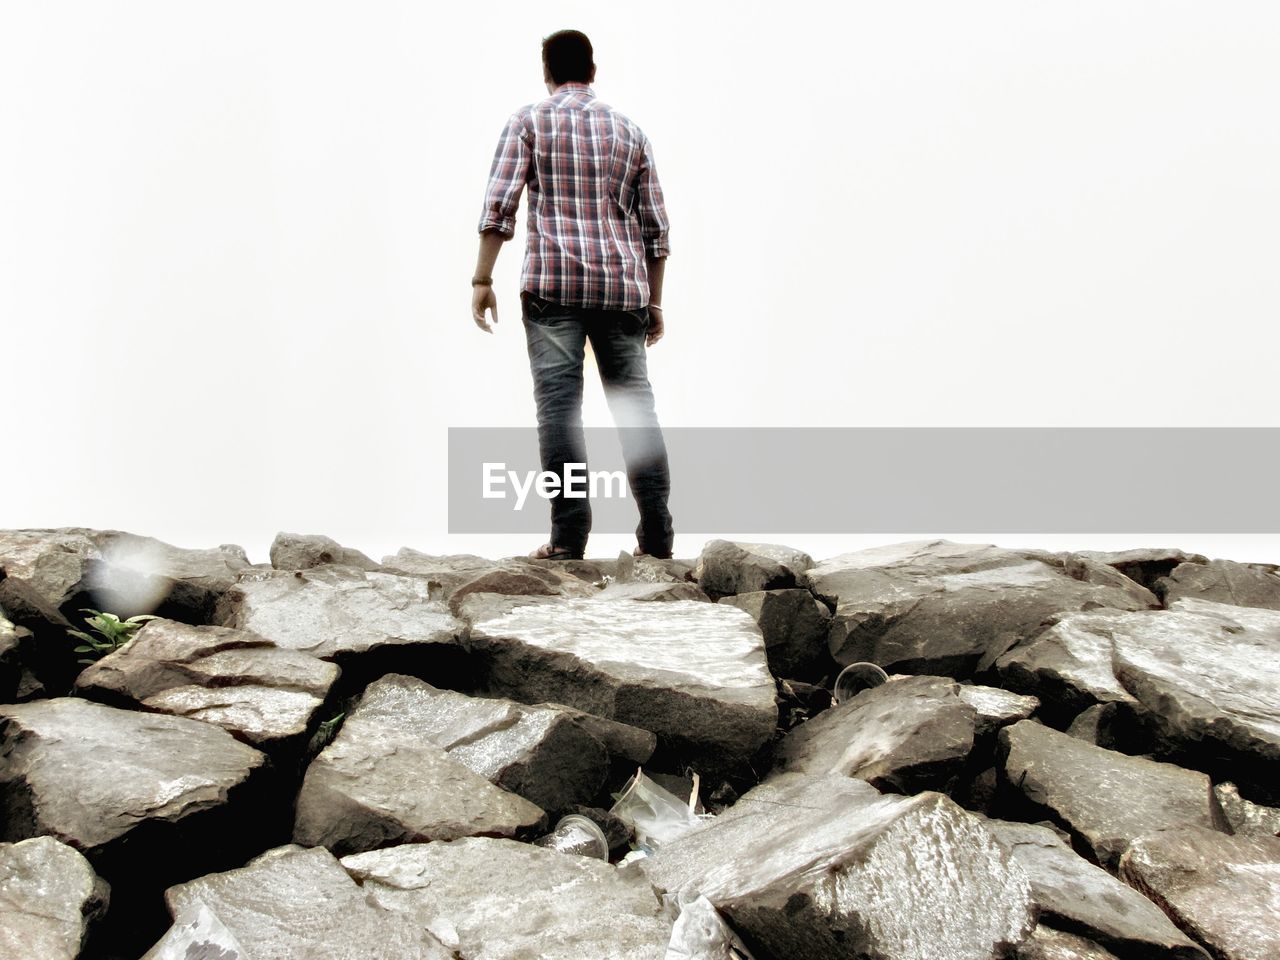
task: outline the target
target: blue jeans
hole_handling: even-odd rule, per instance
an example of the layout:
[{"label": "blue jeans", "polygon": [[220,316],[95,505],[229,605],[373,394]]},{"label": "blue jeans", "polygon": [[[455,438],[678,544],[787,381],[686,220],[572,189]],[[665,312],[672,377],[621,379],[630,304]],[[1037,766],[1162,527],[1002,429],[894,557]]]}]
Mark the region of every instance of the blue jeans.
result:
[{"label": "blue jeans", "polygon": [[[640,550],[658,557],[670,557],[673,541],[672,520],[667,506],[670,486],[667,452],[655,411],[652,390],[647,375],[645,338],[649,322],[648,307],[630,310],[589,308],[560,304],[522,290],[522,313],[534,386],[542,469],[560,476],[563,490],[565,463],[587,463],[582,421],[584,346],[589,339],[610,409],[619,432],[629,486],[641,514],[636,534]],[[591,526],[590,499],[558,496],[551,497],[551,543],[580,555],[584,551]]]}]

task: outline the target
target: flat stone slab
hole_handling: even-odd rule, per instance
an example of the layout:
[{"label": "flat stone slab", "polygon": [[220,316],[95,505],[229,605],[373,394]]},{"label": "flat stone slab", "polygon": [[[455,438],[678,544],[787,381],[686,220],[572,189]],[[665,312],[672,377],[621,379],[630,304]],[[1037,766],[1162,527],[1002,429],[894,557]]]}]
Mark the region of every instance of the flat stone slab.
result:
[{"label": "flat stone slab", "polygon": [[896,677],[879,686],[868,689],[791,730],[775,749],[776,770],[816,775],[839,774],[863,779],[880,788],[906,793],[943,788],[973,750],[977,712],[959,697],[959,684],[942,677]]},{"label": "flat stone slab", "polygon": [[1018,642],[1034,634],[1050,618],[1099,606],[1130,610],[1159,606],[1155,595],[1107,565],[1075,556],[1015,551],[992,546],[936,540],[909,542],[846,554],[819,563],[804,574],[811,591],[836,607],[829,644],[832,655],[842,664],[869,660],[894,673],[940,673],[961,678],[981,669]]},{"label": "flat stone slab", "polygon": [[1131,840],[1160,829],[1200,826],[1216,830],[1222,820],[1207,776],[1202,773],[1108,750],[1029,720],[1000,730],[1004,782],[1035,804],[1049,811],[1090,848],[1099,862],[1113,869]]},{"label": "flat stone slab", "polygon": [[737,803],[705,826],[667,843],[644,864],[656,888],[671,895],[706,896],[750,945],[771,956],[821,960],[867,956],[912,960],[997,960],[1029,935],[1035,923],[1028,877],[979,820],[939,793],[924,793],[910,797],[880,794],[869,783],[845,777],[787,774],[747,792]]},{"label": "flat stone slab", "polygon": [[358,550],[343,546],[333,539],[323,535],[308,535],[278,532],[270,547],[269,554],[272,567],[283,570],[302,570],[333,563],[369,570],[378,569],[380,565]]},{"label": "flat stone slab", "polygon": [[0,956],[38,960],[75,960],[80,954],[92,922],[105,913],[109,899],[109,885],[97,876],[88,861],[79,852],[49,836],[41,836],[15,843],[0,843]]},{"label": "flat stone slab", "polygon": [[362,722],[372,721],[409,739],[420,738],[442,749],[453,759],[498,786],[547,810],[563,811],[595,798],[604,784],[611,758],[607,745],[579,721],[579,712],[551,705],[529,706],[504,699],[483,699],[437,688],[409,676],[388,675],[367,687],[357,712]]},{"label": "flat stone slab", "polygon": [[1040,910],[1040,921],[1079,934],[1122,955],[1157,956],[1173,960],[1209,960],[1203,950],[1180,931],[1157,905],[1101,868],[1078,856],[1054,831],[1038,825],[992,820],[985,824],[999,842],[1030,877],[1033,898]]},{"label": "flat stone slab", "polygon": [[664,960],[672,926],[649,884],[638,871],[618,869],[602,861],[502,839],[468,838],[445,843],[411,844],[345,857],[341,864],[359,883],[372,904],[407,918],[471,960]]},{"label": "flat stone slab", "polygon": [[1280,951],[1280,839],[1256,836],[1233,836],[1200,828],[1158,832],[1135,840],[1120,862],[1121,877],[1161,905],[1175,922],[1222,960],[1275,960]]},{"label": "flat stone slab", "polygon": [[59,698],[18,705],[1,706],[0,804],[12,814],[4,821],[5,839],[17,839],[49,833],[86,853],[124,837],[143,823],[176,822],[228,804],[231,793],[267,762],[265,755],[233,738],[226,730],[196,720],[115,708],[76,698]]},{"label": "flat stone slab", "polygon": [[745,758],[771,738],[777,721],[774,681],[768,670],[763,636],[751,615],[730,606],[693,601],[650,603],[622,600],[536,598],[544,602],[512,605],[510,600],[489,602],[472,596],[463,611],[472,622],[468,644],[487,659],[489,691],[528,703],[555,702],[645,729],[682,751]]},{"label": "flat stone slab", "polygon": [[962,683],[957,691],[960,699],[974,709],[977,715],[976,738],[988,736],[1003,727],[1030,717],[1040,707],[1040,701],[1036,696],[1023,695],[997,687]]},{"label": "flat stone slab", "polygon": [[346,719],[334,739],[308,766],[297,800],[293,841],[304,846],[324,846],[341,855],[399,843],[451,839],[473,835],[510,837],[543,825],[547,817],[540,807],[498,787],[432,742],[416,712],[415,691],[403,683],[404,678],[393,677],[370,686],[365,697]]},{"label": "flat stone slab", "polygon": [[303,737],[339,673],[336,666],[299,651],[280,648],[273,642],[249,632],[220,626],[196,626],[164,619],[147,621],[124,646],[84,669],[75,683],[78,691],[100,699],[140,703],[151,709],[207,721],[226,729],[255,745],[267,746]]},{"label": "flat stone slab", "polygon": [[164,897],[175,924],[142,960],[366,960],[452,960],[455,956],[419,925],[370,903],[363,892],[326,849],[285,846],[268,851],[240,869],[212,874],[169,888]]},{"label": "flat stone slab", "polygon": [[222,625],[250,631],[274,642],[279,647],[301,651],[323,659],[332,659],[384,649],[457,644],[464,628],[443,603],[432,599],[429,584],[421,578],[376,571],[362,571],[349,567],[330,565],[297,572],[256,570],[241,577],[219,607],[218,618]]},{"label": "flat stone slab", "polygon": [[1280,768],[1280,611],[1233,606],[1201,600],[1179,600],[1169,612],[1143,617],[1129,617],[1113,626],[1113,669],[1126,690],[1141,703],[1165,740],[1176,749],[1235,758],[1238,765],[1253,773]]}]

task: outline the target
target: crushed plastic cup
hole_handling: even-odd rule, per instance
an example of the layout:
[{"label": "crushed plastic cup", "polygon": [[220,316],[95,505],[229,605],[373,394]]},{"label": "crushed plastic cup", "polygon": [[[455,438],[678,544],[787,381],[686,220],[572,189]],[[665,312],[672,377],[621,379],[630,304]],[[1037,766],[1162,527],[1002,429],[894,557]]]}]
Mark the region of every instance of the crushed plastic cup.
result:
[{"label": "crushed plastic cup", "polygon": [[710,815],[699,815],[694,812],[697,802],[697,784],[687,804],[638,770],[625,787],[611,811],[634,831],[636,843],[653,853],[662,845],[703,824]]},{"label": "crushed plastic cup", "polygon": [[570,814],[560,819],[550,833],[534,841],[535,845],[549,848],[562,853],[574,854],[609,861],[609,844],[601,828],[590,818],[577,814]]},{"label": "crushed plastic cup", "polygon": [[833,705],[845,702],[861,691],[882,685],[888,680],[888,675],[880,666],[869,662],[856,662],[845,667],[837,677],[833,687],[832,697]]}]

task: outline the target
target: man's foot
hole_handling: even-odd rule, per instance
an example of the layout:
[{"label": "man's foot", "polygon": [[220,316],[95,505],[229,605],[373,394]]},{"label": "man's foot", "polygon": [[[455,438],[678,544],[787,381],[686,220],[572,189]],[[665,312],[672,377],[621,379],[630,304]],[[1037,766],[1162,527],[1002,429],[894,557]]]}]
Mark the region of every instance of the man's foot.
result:
[{"label": "man's foot", "polygon": [[547,543],[533,551],[528,556],[533,559],[550,560],[578,560],[583,559],[583,553],[574,551]]}]

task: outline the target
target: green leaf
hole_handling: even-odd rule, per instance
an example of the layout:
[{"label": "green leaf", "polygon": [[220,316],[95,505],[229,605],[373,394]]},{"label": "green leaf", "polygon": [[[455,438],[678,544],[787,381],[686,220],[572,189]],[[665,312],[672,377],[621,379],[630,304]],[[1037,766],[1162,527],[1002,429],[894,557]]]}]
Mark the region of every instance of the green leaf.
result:
[{"label": "green leaf", "polygon": [[128,618],[127,623],[140,625],[143,621],[160,619],[164,619],[158,615],[142,614],[144,615],[138,615]]},{"label": "green leaf", "polygon": [[81,644],[73,648],[73,652],[84,653],[94,652],[95,647]]}]

